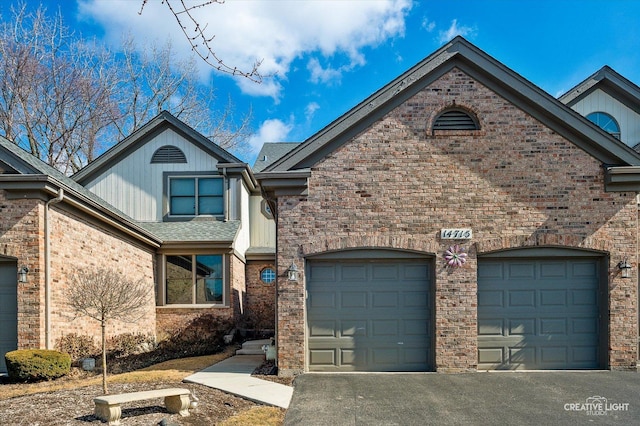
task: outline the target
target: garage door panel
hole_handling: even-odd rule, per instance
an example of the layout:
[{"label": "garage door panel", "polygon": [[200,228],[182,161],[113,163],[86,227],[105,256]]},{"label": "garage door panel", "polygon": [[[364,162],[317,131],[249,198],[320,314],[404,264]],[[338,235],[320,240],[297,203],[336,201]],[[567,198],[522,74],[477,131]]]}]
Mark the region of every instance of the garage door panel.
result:
[{"label": "garage door panel", "polygon": [[340,304],[342,308],[367,308],[367,300],[368,296],[366,292],[341,292],[341,302]]},{"label": "garage door panel", "polygon": [[488,318],[483,320],[481,324],[479,324],[478,329],[478,334],[484,336],[500,336],[505,333],[504,328],[504,321],[501,319],[496,319]]},{"label": "garage door panel", "polygon": [[[478,355],[479,369],[544,369],[597,368],[599,339],[598,313],[599,259],[566,258],[562,259],[483,259],[479,261],[478,280]],[[503,280],[496,279],[496,271],[509,271]],[[505,294],[507,303],[500,305],[500,294]]]},{"label": "garage door panel", "polygon": [[508,325],[507,336],[535,336],[537,333],[536,322],[536,318],[520,318],[518,319],[512,319],[508,320]]},{"label": "garage door panel", "polygon": [[[323,279],[314,279],[311,273],[307,282],[308,298],[307,310],[308,334],[308,362],[310,371],[426,371],[431,369],[431,356],[432,332],[429,264],[423,260],[365,261],[308,261],[310,271],[321,271]],[[325,277],[336,276],[335,282],[326,282]],[[341,309],[335,308],[336,303]]]},{"label": "garage door panel", "polygon": [[373,308],[392,308],[397,309],[399,306],[399,292],[395,291],[391,292],[387,291],[371,291],[370,294]]},{"label": "garage door panel", "polygon": [[508,299],[509,303],[507,308],[516,307],[516,308],[529,307],[536,307],[536,295],[535,291],[531,290],[512,290],[508,292]]},{"label": "garage door panel", "polygon": [[566,290],[544,290],[544,289],[540,291],[540,303],[539,303],[541,307],[546,307],[567,306],[567,294]]}]

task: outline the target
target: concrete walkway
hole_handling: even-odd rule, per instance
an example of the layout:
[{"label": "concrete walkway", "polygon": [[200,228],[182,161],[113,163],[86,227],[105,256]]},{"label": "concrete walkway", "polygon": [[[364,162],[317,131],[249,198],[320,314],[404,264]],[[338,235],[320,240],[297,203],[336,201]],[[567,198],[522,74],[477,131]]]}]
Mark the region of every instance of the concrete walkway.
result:
[{"label": "concrete walkway", "polygon": [[264,362],[264,355],[235,355],[209,367],[184,379],[184,381],[200,384],[217,389],[260,403],[284,408],[288,408],[293,394],[293,387],[288,386],[273,382],[255,378],[251,376],[252,372]]}]

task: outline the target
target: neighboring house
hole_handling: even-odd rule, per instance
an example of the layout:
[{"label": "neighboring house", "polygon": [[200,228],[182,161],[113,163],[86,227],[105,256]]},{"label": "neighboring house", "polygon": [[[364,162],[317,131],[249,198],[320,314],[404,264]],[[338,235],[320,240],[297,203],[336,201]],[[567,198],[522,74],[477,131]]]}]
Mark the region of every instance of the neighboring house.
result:
[{"label": "neighboring house", "polygon": [[559,100],[567,105],[596,124],[604,130],[634,149],[638,150],[640,143],[640,87],[631,82],[609,67],[605,66],[560,97]]},{"label": "neighboring house", "polygon": [[[498,369],[635,369],[638,356],[638,222],[636,194],[640,189],[640,155],[626,145],[459,36],[256,175],[277,220],[277,360],[281,375],[315,371],[466,371]],[[622,124],[621,138],[635,144],[630,132],[628,139]]]},{"label": "neighboring house", "polygon": [[[136,325],[117,325],[109,333],[140,332],[166,337],[194,317],[207,313],[251,327],[274,328],[274,237],[275,227],[267,212],[252,172],[247,165],[167,112],[163,112],[133,134],[109,150],[71,178],[66,177],[8,141],[0,139],[0,192],[2,219],[0,223],[0,276],[4,277],[0,288],[12,301],[17,287],[17,302],[3,302],[3,322],[8,330],[0,336],[2,354],[15,348],[52,347],[57,339],[66,333],[92,334],[94,330],[81,319],[72,321],[62,299],[62,291],[73,268],[113,267],[135,277],[142,276],[149,281],[149,293],[154,295],[146,316]],[[29,270],[27,283],[17,283],[17,270],[25,265]],[[63,189],[62,202],[48,202],[58,195],[58,187]],[[44,224],[48,215],[50,233]]]},{"label": "neighboring house", "polygon": [[[4,353],[19,348],[53,348],[57,339],[69,333],[99,336],[100,322],[85,318],[76,319],[65,302],[64,291],[70,283],[72,273],[77,269],[89,270],[102,267],[122,272],[132,279],[144,279],[148,285],[150,295],[154,292],[155,254],[162,241],[143,228],[132,219],[72,180],[7,140],[0,137],[0,371],[6,371]],[[139,322],[135,324],[115,322],[109,325],[109,335],[135,332],[155,334],[156,323],[155,302],[151,296]]]}]

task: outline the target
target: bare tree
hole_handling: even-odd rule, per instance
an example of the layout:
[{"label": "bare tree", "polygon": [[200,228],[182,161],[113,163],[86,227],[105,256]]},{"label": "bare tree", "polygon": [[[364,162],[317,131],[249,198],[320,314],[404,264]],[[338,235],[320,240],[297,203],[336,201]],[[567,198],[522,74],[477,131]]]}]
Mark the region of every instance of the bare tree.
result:
[{"label": "bare tree", "polygon": [[[262,61],[255,61],[250,70],[243,71],[227,64],[216,54],[212,44],[216,34],[207,34],[208,24],[202,24],[199,19],[195,16],[194,12],[199,9],[216,4],[224,4],[226,0],[212,0],[200,1],[194,4],[187,5],[185,0],[162,0],[162,4],[166,5],[174,17],[179,27],[190,44],[193,52],[201,58],[206,63],[218,71],[236,76],[241,76],[249,79],[257,83],[262,82],[262,75],[258,72]],[[149,0],[142,0],[141,7],[139,13],[141,15]]]},{"label": "bare tree", "polygon": [[60,12],[52,18],[42,6],[31,12],[25,4],[13,9],[11,15],[0,22],[0,134],[66,174],[74,173],[91,161],[103,151],[133,132],[163,110],[167,110],[226,149],[242,150],[249,133],[250,112],[236,122],[231,102],[217,109],[213,88],[200,82],[194,60],[176,60],[171,44],[139,46],[129,37],[124,40],[121,51],[113,52],[93,40],[86,40],[65,28]]},{"label": "bare tree", "polygon": [[99,321],[101,325],[102,349],[102,385],[104,394],[108,394],[107,381],[106,340],[106,328],[108,321],[117,320],[128,322],[135,322],[144,315],[144,309],[150,305],[153,292],[152,288],[143,280],[129,280],[116,271],[103,268],[89,271],[79,270],[73,274],[72,279],[65,296],[67,302],[76,315],[85,316]]}]

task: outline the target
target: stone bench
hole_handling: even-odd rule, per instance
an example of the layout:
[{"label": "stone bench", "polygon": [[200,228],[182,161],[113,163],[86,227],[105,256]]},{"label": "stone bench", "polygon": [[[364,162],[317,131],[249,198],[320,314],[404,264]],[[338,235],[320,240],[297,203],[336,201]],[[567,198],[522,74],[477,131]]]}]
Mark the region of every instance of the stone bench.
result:
[{"label": "stone bench", "polygon": [[170,413],[178,413],[182,416],[189,416],[190,392],[188,389],[180,388],[170,388],[168,389],[162,389],[110,395],[103,396],[94,398],[95,406],[95,416],[101,420],[108,422],[109,425],[120,425],[121,411],[121,405],[124,403],[164,397],[165,406]]}]

